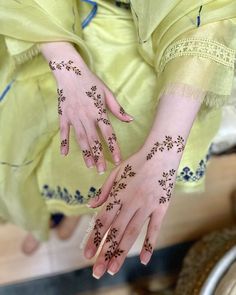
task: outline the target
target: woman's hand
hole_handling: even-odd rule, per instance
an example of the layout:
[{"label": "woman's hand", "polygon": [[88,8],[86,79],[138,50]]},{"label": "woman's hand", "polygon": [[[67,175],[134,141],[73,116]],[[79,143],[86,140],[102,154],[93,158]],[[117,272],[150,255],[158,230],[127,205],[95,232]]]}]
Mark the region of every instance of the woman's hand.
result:
[{"label": "woman's hand", "polygon": [[58,96],[58,112],[60,119],[61,147],[61,153],[67,156],[69,149],[69,138],[70,124],[74,127],[78,143],[82,151],[85,162],[88,167],[92,167],[95,163],[99,173],[103,173],[106,169],[105,159],[102,151],[103,147],[97,131],[98,126],[107,144],[116,165],[120,164],[121,158],[121,154],[115,133],[111,125],[107,112],[106,107],[120,120],[126,122],[130,122],[133,118],[125,113],[124,109],[121,107],[112,93],[108,88],[96,75],[92,73],[78,53],[70,43],[62,42],[55,42],[51,43],[41,44],[41,50],[44,56],[48,61],[51,69],[56,79],[58,88],[57,90]]},{"label": "woman's hand", "polygon": [[[91,207],[96,207],[104,204],[104,206],[97,216],[93,231],[90,235],[84,253],[87,258],[92,258],[95,254],[100,244],[102,243],[100,252],[93,267],[93,275],[98,279],[107,271],[111,274],[117,273],[124,261],[130,248],[134,243],[140,232],[146,220],[150,218],[140,257],[142,263],[147,264],[151,257],[158,235],[159,230],[170,201],[175,182],[176,175],[189,133],[195,118],[201,106],[201,99],[194,99],[181,95],[168,94],[162,96],[159,102],[156,116],[151,129],[144,144],[139,151],[123,162],[119,166],[114,169],[100,190],[98,190],[97,196],[90,203]],[[102,240],[108,230],[106,238]]]},{"label": "woman's hand", "polygon": [[[90,202],[90,206],[94,208],[104,204],[103,208],[99,213],[95,221],[95,225],[93,230],[89,237],[85,250],[85,254],[86,258],[92,258],[96,253],[100,244],[104,242],[93,268],[93,273],[94,277],[99,278],[107,271],[112,275],[118,272],[122,265],[128,253],[138,236],[146,220],[150,218],[140,257],[141,262],[146,265],[150,259],[157,239],[159,230],[164,216],[168,207],[175,181],[177,168],[178,168],[180,157],[184,148],[184,139],[180,136],[173,137],[169,136],[163,136],[165,137],[155,142],[151,145],[145,146],[138,152],[122,163],[114,169],[94,199]],[[105,241],[102,241],[107,231],[108,231]]]}]

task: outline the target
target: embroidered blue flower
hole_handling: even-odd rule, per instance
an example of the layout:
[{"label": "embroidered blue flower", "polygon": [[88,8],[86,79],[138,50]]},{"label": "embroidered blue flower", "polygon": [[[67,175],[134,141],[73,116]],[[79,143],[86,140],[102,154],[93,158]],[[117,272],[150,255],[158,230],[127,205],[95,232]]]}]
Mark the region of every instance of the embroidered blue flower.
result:
[{"label": "embroidered blue flower", "polygon": [[97,191],[96,188],[92,187],[90,187],[86,198],[82,195],[81,194],[79,190],[77,189],[74,194],[71,194],[66,187],[63,188],[59,186],[58,185],[55,189],[50,187],[49,185],[45,184],[42,189],[41,194],[46,200],[52,199],[59,200],[65,202],[70,205],[76,205],[86,203],[90,198],[94,197]]},{"label": "embroidered blue flower", "polygon": [[183,168],[181,172],[177,175],[176,181],[179,182],[193,182],[198,181],[203,177],[205,176],[207,163],[211,155],[211,148],[208,153],[205,158],[206,159],[203,159],[199,162],[198,167],[196,170],[197,171],[193,171],[188,167],[187,166]]}]

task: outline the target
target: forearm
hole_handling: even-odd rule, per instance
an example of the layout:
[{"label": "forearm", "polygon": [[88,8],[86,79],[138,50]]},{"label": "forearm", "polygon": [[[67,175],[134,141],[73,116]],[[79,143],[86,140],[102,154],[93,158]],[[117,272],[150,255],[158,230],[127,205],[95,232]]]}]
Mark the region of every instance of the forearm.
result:
[{"label": "forearm", "polygon": [[[194,121],[199,110],[201,105],[201,100],[185,97],[179,97],[176,95],[167,95],[162,97],[160,101],[158,106],[156,115],[150,132],[142,148],[146,151],[146,156],[150,155],[152,148],[157,147],[157,155],[148,157],[158,161],[164,158],[164,162],[169,162],[169,160],[173,164],[173,168],[177,168],[181,159],[184,147],[191,129]],[[178,145],[178,137],[183,141],[183,145],[181,144]],[[166,141],[166,136],[170,136],[172,139]],[[165,142],[170,142],[169,148],[168,150],[168,145],[165,145]],[[159,146],[155,143],[159,143]]]}]

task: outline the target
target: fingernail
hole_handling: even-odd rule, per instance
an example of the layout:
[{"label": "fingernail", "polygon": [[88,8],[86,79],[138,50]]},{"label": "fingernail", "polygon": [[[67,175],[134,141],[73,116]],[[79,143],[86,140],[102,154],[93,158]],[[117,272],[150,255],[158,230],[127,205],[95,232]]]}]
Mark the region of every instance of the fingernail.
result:
[{"label": "fingernail", "polygon": [[93,207],[88,203],[85,205],[89,208]]},{"label": "fingernail", "polygon": [[88,168],[93,168],[94,166],[91,159],[88,159],[87,162]]},{"label": "fingernail", "polygon": [[105,170],[103,164],[99,164],[98,167],[98,172],[100,175],[105,173]]},{"label": "fingernail", "polygon": [[117,166],[120,162],[121,161],[119,156],[117,155],[115,155],[114,158],[115,163]]},{"label": "fingernail", "polygon": [[87,251],[86,249],[85,256],[88,260],[89,259],[93,257],[94,255],[94,254],[93,250],[89,249]]},{"label": "fingernail", "polygon": [[106,269],[105,270],[105,265],[101,264],[97,266],[96,266],[95,270],[93,272],[93,277],[97,279],[98,279],[104,274]]},{"label": "fingernail", "polygon": [[112,263],[107,272],[111,275],[113,275],[117,272],[118,266],[118,265],[115,261],[113,262]]}]

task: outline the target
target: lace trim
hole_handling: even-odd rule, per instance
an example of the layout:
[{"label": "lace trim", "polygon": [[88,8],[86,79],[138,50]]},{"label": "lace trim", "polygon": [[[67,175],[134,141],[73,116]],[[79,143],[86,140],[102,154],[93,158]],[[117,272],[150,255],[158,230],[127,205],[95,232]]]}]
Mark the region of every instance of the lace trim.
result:
[{"label": "lace trim", "polygon": [[40,50],[38,44],[34,44],[32,47],[24,52],[17,55],[14,55],[14,58],[17,64],[19,65],[24,63],[28,61],[29,60],[31,60],[40,53]]},{"label": "lace trim", "polygon": [[207,58],[233,69],[234,69],[234,63],[235,59],[236,51],[216,41],[208,39],[187,38],[175,42],[168,47],[165,52],[162,58],[160,66],[161,73],[164,69],[166,64],[171,60],[177,57],[194,55],[195,56]]}]

